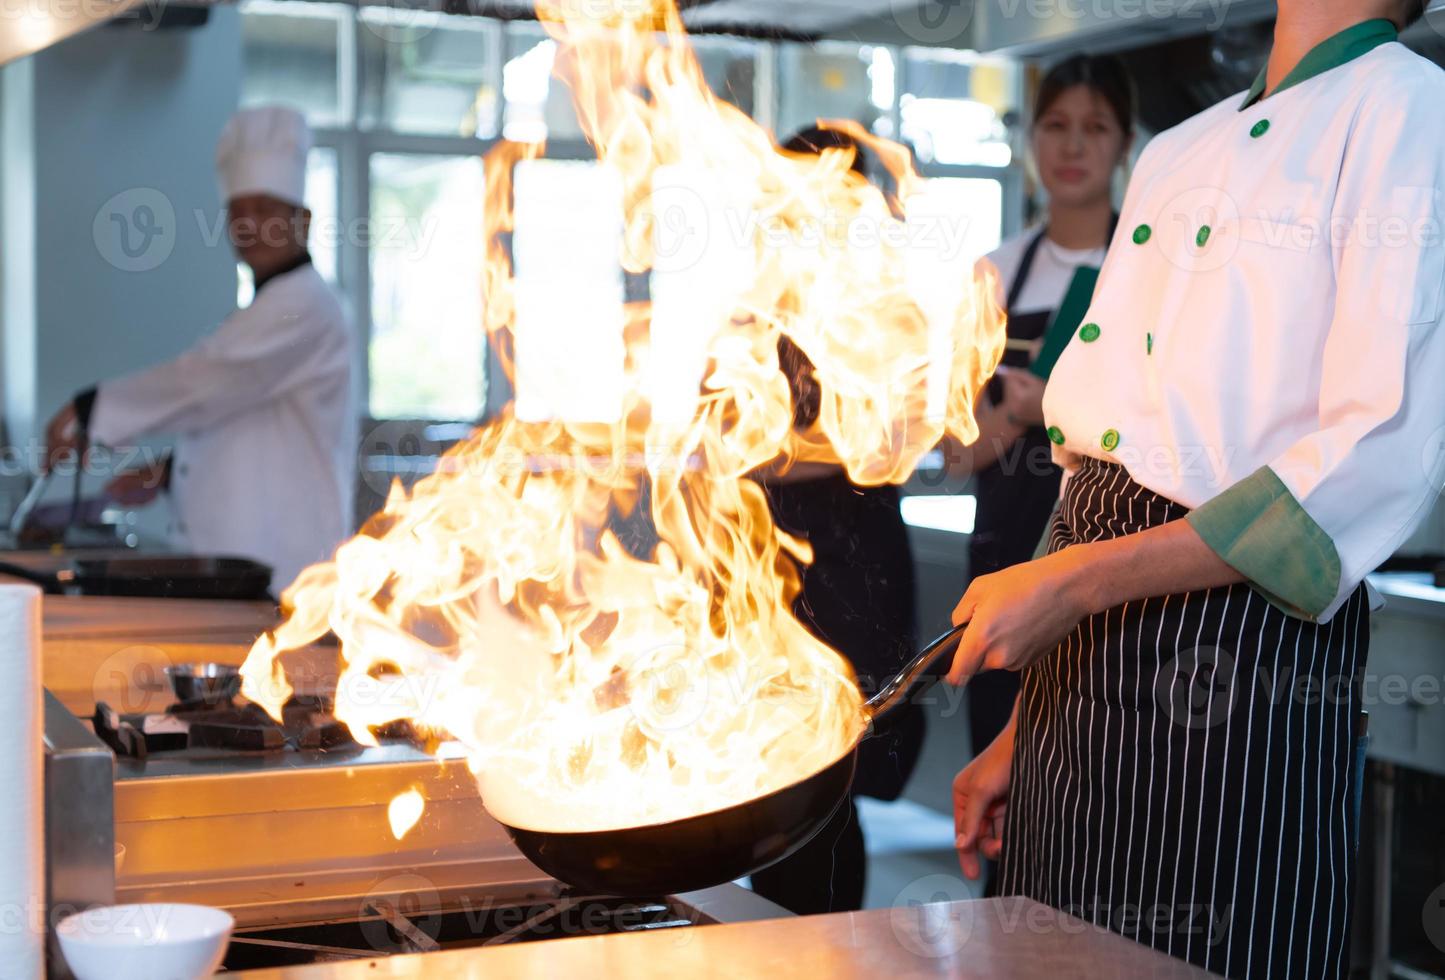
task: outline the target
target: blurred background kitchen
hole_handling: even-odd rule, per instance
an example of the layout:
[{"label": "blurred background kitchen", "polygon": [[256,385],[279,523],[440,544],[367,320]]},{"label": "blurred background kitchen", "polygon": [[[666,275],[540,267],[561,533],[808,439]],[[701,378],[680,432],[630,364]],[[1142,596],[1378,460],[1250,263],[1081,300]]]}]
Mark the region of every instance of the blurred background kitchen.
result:
[{"label": "blurred background kitchen", "polygon": [[[408,5],[246,0],[216,4],[75,5],[74,16],[55,21],[34,12],[6,13],[0,41],[0,324],[0,512],[50,520],[42,551],[21,551],[13,535],[0,559],[74,586],[69,557],[166,551],[175,519],[164,494],[143,509],[101,502],[102,476],[34,489],[44,422],[81,388],[177,355],[252,297],[253,285],[226,242],[212,156],[221,127],[238,107],[282,104],[302,111],[314,134],[306,182],[314,266],[338,291],[357,329],[361,419],[355,478],[357,525],[378,507],[394,477],[407,482],[433,469],[438,455],[511,397],[482,329],[484,154],[497,140],[547,140],[547,154],[518,185],[517,269],[545,269],[559,229],[588,222],[590,153],[564,87],[551,76],[556,47],[518,2],[454,3],[450,14]],[[1250,84],[1269,53],[1273,7],[1267,0],[1062,8],[1047,16],[1003,18],[997,9],[875,0],[700,0],[683,6],[711,87],[781,139],[821,118],[847,118],[914,148],[920,172],[943,183],[968,221],[966,250],[980,257],[1036,219],[1045,201],[1027,160],[1027,109],[1042,71],[1072,53],[1118,53],[1140,84],[1136,156],[1151,136]],[[1445,590],[1434,586],[1445,548],[1445,512],[1440,510],[1378,582],[1392,602],[1372,623],[1371,675],[1403,678],[1403,693],[1371,703],[1371,756],[1355,961],[1406,976],[1445,975],[1445,831]],[[952,851],[949,782],[967,753],[968,725],[960,692],[936,688],[925,696],[930,726],[921,761],[902,800],[860,803],[870,851],[867,907],[969,895]],[[965,582],[974,504],[968,479],[947,478],[934,458],[907,485],[902,505],[915,557],[920,637],[940,631]],[[569,253],[576,302],[644,288],[622,276],[611,253]],[[1401,39],[1432,60],[1445,64],[1445,10],[1438,7]]]}]

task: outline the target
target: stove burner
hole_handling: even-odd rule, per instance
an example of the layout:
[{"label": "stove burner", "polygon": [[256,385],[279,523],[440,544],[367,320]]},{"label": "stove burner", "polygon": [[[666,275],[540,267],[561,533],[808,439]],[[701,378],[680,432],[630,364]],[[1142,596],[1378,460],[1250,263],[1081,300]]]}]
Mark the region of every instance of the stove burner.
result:
[{"label": "stove burner", "polygon": [[[92,720],[97,735],[120,756],[145,759],[149,753],[199,749],[245,752],[320,751],[359,747],[344,724],[331,715],[332,705],[328,700],[310,696],[295,696],[283,706],[283,720],[279,724],[260,707],[249,703],[238,705],[228,701],[214,703],[198,700],[175,703],[162,713],[119,713],[103,702],[98,703]],[[412,739],[412,730],[404,722],[377,731],[378,738],[391,741]]]}]

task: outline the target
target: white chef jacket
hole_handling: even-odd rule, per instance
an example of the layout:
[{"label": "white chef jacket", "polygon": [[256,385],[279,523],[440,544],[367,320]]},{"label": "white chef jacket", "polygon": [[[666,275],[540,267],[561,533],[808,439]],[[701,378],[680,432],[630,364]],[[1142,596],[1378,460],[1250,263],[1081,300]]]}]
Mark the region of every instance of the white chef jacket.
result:
[{"label": "white chef jacket", "polygon": [[251,557],[273,567],[272,590],[279,594],[306,565],[327,559],[351,532],[357,435],[353,371],[354,331],[333,292],[309,262],[264,282],[251,305],[230,315],[217,330],[174,360],[99,385],[88,428],[91,443],[115,447],[149,434],[176,433],[170,488],[179,530],[188,548],[201,554]]},{"label": "white chef jacket", "polygon": [[1445,73],[1395,41],[1388,21],[1370,21],[1331,39],[1336,54],[1365,39],[1369,50],[1322,67],[1257,102],[1237,94],[1157,137],[1145,148],[1125,198],[1121,221],[1083,327],[1065,349],[1045,390],[1044,409],[1057,460],[1068,469],[1087,455],[1121,463],[1136,482],[1193,509],[1188,518],[1209,545],[1277,604],[1298,616],[1324,621],[1430,512],[1442,487],[1445,423],[1445,243]]}]

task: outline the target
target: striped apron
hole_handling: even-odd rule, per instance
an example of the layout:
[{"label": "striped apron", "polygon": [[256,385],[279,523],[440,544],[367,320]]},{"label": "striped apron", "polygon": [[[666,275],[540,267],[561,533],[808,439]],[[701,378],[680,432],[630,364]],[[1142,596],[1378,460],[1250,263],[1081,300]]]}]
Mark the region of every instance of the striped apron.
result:
[{"label": "striped apron", "polygon": [[[1245,583],[1128,603],[1090,616],[1055,650],[1024,671],[1001,868],[1001,892],[1031,897],[1227,977],[1337,977],[1346,969],[1354,832],[1355,722],[1368,636],[1368,609],[1363,587],[1323,626],[1285,616]],[[1121,466],[1088,459],[1067,484],[1050,530],[1049,550],[1128,534],[1180,518],[1187,510],[1133,482]]]}]

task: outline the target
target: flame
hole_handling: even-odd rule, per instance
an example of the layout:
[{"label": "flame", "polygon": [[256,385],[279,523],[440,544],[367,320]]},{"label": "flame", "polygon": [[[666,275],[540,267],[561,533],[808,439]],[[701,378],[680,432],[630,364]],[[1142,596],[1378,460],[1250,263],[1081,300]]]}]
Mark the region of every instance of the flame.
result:
[{"label": "flame", "polygon": [[401,841],[419,821],[425,809],[425,799],[418,789],[412,788],[400,793],[391,800],[388,806],[388,820],[394,837]]},{"label": "flame", "polygon": [[[256,643],[244,667],[244,694],[276,714],[293,689],[278,656],[333,631],[342,643],[336,714],[366,743],[377,726],[401,719],[461,742],[490,812],[511,825],[547,830],[594,830],[663,822],[752,799],[817,771],[850,750],[867,721],[850,667],[790,613],[811,548],[774,525],[756,472],[806,462],[839,463],[857,484],[902,482],[941,437],[975,440],[974,399],[1000,359],[1004,328],[992,284],[920,232],[949,218],[911,167],[907,150],[840,123],[884,162],[897,189],[890,197],[850,170],[850,151],[789,155],[743,113],[710,94],[671,0],[537,1],[537,14],[558,43],[557,72],[566,80],[618,211],[620,261],[630,273],[650,272],[652,299],[598,311],[586,323],[593,378],[573,413],[530,395],[570,353],[547,345],[547,305],[567,300],[567,280],[528,285],[512,269],[514,175],[542,146],[504,143],[486,159],[486,331],[521,397],[444,457],[438,470],[408,490],[394,486],[382,510],[328,562],[305,570],[283,597],[288,619]],[[811,361],[815,420],[799,428],[778,347],[785,337]],[[641,526],[655,539],[641,546],[621,529]]]}]

